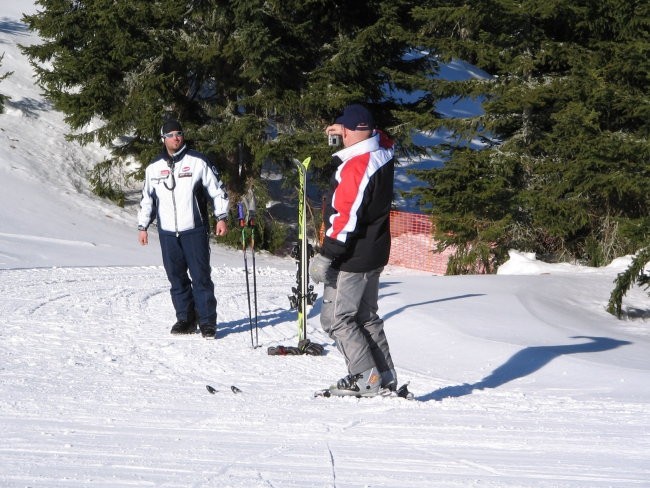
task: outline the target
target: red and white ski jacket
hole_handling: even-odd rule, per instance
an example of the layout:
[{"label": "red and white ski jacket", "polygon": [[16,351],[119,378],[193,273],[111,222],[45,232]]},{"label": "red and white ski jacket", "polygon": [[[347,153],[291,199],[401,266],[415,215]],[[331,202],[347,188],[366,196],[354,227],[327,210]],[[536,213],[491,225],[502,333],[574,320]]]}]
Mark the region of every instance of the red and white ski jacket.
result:
[{"label": "red and white ski jacket", "polygon": [[146,168],[144,184],[138,217],[138,228],[146,230],[157,217],[159,232],[176,234],[187,231],[206,228],[209,222],[206,203],[208,199],[212,201],[216,219],[226,218],[229,202],[227,194],[215,167],[201,153],[184,147],[171,157],[165,151]]},{"label": "red and white ski jacket", "polygon": [[325,223],[326,228],[322,254],[333,260],[332,266],[343,271],[354,272],[364,272],[381,267],[387,264],[390,252],[390,211],[393,198],[394,158],[393,141],[381,131],[375,130],[373,136],[352,146],[343,149],[333,154],[333,162],[338,166],[331,180],[331,187],[326,200]]}]

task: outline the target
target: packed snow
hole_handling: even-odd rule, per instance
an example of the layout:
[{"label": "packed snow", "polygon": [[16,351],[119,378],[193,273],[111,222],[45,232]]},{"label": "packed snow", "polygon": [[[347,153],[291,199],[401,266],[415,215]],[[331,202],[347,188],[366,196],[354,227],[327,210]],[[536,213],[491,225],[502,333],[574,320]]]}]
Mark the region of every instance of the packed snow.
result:
[{"label": "packed snow", "polygon": [[0,315],[0,486],[7,487],[414,487],[650,487],[650,298],[636,287],[625,297],[624,308],[634,319],[619,321],[604,310],[615,278],[631,261],[626,256],[601,269],[542,263],[532,255],[514,251],[498,275],[445,277],[389,266],[383,275],[379,302],[400,381],[409,381],[414,401],[395,398],[314,398],[312,394],[345,374],[343,358],[319,326],[320,301],[309,314],[308,336],[326,347],[324,356],[268,356],[268,346],[297,345],[296,315],[286,298],[296,277],[293,260],[257,253],[257,275],[260,347],[252,349],[242,252],[214,243],[212,250],[213,276],[217,288],[219,328],[217,341],[168,334],[174,318],[155,232],[148,247],[138,246],[134,204],[121,209],[91,195],[84,173],[107,154],[102,148],[65,142],[68,127],[35,87],[32,69],[16,45],[39,42],[21,23],[21,12],[36,6],[1,0],[0,49],[5,53],[0,72],[15,72],[0,84],[0,93],[12,96],[0,118]]}]

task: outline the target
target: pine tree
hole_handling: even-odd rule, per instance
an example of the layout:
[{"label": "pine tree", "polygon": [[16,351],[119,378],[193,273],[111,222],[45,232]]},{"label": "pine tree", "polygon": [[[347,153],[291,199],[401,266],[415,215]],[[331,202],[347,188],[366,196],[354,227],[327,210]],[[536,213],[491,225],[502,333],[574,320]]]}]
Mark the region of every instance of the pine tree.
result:
[{"label": "pine tree", "polygon": [[[233,201],[251,185],[257,189],[260,208],[264,208],[264,186],[259,183],[262,166],[271,161],[284,172],[289,186],[296,181],[292,159],[313,156],[312,182],[329,177],[330,152],[323,130],[348,102],[362,102],[371,108],[379,125],[397,138],[405,154],[414,147],[410,137],[420,118],[432,110],[437,94],[432,91],[436,60],[413,48],[418,25],[411,13],[418,2],[411,0],[373,0],[366,2],[319,0],[240,0],[236,1],[198,0],[190,2],[134,0],[125,3],[106,0],[38,0],[40,12],[23,17],[30,29],[38,33],[44,42],[23,48],[36,69],[38,79],[55,108],[63,112],[72,130],[69,136],[83,143],[95,140],[112,149],[112,157],[98,164],[89,176],[96,192],[122,203],[125,194],[110,179],[113,166],[134,161],[130,175],[141,179],[146,165],[160,149],[158,132],[164,117],[175,117],[182,121],[189,145],[207,154],[219,167]],[[271,228],[264,246],[275,246],[277,232]],[[260,213],[257,224],[264,226],[265,215]],[[404,100],[403,93],[414,94]]]},{"label": "pine tree", "polygon": [[623,314],[623,309],[622,305],[623,299],[627,292],[635,285],[645,288],[650,296],[650,273],[646,272],[646,268],[650,263],[650,246],[647,246],[635,255],[628,269],[618,275],[615,281],[615,287],[610,296],[607,309],[611,314],[616,315],[619,319]]},{"label": "pine tree", "polygon": [[[84,142],[94,139],[113,147],[114,163],[132,156],[142,168],[157,151],[158,130],[165,115],[181,119],[196,148],[211,155],[224,170],[228,185],[236,192],[241,191],[249,178],[257,178],[262,164],[270,159],[290,170],[290,159],[310,154],[322,165],[330,159],[323,129],[348,102],[364,102],[374,110],[378,123],[399,135],[408,150],[410,130],[419,115],[432,109],[429,75],[436,65],[427,56],[404,56],[412,46],[413,32],[405,26],[417,26],[410,13],[417,2],[408,0],[377,0],[366,2],[314,0],[243,0],[232,2],[205,0],[189,2],[133,0],[125,3],[106,0],[39,0],[40,12],[24,17],[29,28],[39,33],[44,43],[23,48],[36,67],[38,79],[56,108],[64,112],[77,140]],[[422,95],[412,103],[402,102],[386,92],[421,90]]]},{"label": "pine tree", "polygon": [[[9,97],[0,93],[0,114],[4,112],[4,107],[5,103],[9,98]],[[0,82],[8,77],[13,73],[11,72],[7,72],[1,75],[0,76]],[[4,57],[4,52],[0,57],[0,66],[2,66],[2,61]]]},{"label": "pine tree", "polygon": [[[618,0],[492,1],[428,1],[416,9],[415,16],[426,25],[421,40],[444,59],[460,58],[471,62],[495,76],[488,81],[478,80],[457,83],[468,96],[485,96],[484,114],[470,119],[450,121],[448,125],[459,135],[459,145],[446,148],[450,159],[444,168],[418,174],[429,184],[415,191],[424,206],[436,217],[441,246],[455,245],[458,251],[451,270],[473,272],[481,267],[491,270],[504,259],[509,248],[531,251],[552,259],[579,259],[597,266],[616,256],[636,251],[646,240],[650,229],[650,183],[649,156],[650,102],[648,98],[650,58],[650,8],[647,2]],[[480,136],[490,143],[481,151],[467,150],[467,140]]]}]

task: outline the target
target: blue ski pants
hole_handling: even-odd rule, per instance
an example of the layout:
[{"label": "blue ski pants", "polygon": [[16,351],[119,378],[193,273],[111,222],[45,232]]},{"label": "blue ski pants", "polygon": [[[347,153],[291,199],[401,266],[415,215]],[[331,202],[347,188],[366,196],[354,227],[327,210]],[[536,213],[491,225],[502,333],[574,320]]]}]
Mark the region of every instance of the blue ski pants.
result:
[{"label": "blue ski pants", "polygon": [[171,285],[170,292],[177,320],[192,320],[195,310],[198,314],[199,323],[205,325],[216,325],[217,317],[216,307],[217,303],[214,291],[214,284],[211,277],[209,235],[203,228],[180,233],[177,237],[175,234],[159,233],[160,239],[163,263],[168,279]]}]

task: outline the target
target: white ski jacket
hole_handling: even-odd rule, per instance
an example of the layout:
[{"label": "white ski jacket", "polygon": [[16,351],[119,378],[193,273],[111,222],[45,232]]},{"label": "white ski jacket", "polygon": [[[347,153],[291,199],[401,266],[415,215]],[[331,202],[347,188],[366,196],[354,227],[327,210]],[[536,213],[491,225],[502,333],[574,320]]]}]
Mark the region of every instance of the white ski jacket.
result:
[{"label": "white ski jacket", "polygon": [[207,199],[212,201],[216,220],[226,219],[229,203],[228,196],[215,168],[202,153],[184,147],[171,157],[165,152],[149,164],[145,171],[145,178],[138,216],[138,228],[145,231],[157,217],[159,232],[178,234],[182,232],[208,226]]}]

